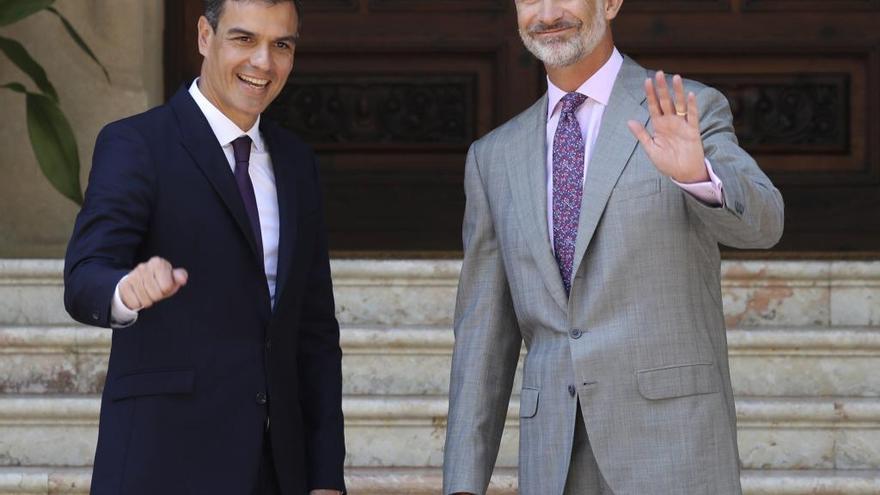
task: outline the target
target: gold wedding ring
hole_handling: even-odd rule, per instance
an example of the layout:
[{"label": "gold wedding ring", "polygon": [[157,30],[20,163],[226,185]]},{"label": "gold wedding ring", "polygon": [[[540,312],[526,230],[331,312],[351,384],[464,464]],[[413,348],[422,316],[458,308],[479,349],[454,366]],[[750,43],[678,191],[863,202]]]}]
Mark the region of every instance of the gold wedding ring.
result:
[{"label": "gold wedding ring", "polygon": [[685,117],[687,116],[687,112],[685,111],[681,111],[677,109],[676,110],[676,115],[681,117]]}]

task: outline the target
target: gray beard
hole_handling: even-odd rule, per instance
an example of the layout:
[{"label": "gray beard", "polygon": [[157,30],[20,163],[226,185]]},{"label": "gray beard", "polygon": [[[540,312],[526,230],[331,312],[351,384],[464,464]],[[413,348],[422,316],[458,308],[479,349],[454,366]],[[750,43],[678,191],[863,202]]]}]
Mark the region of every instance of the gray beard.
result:
[{"label": "gray beard", "polygon": [[524,30],[518,31],[527,50],[548,67],[568,67],[580,61],[595,49],[604,37],[607,27],[601,7],[602,3],[597,1],[598,7],[593,19],[592,25],[587,29],[582,25],[577,34],[567,39],[560,40],[540,41],[532,37],[532,34]]}]

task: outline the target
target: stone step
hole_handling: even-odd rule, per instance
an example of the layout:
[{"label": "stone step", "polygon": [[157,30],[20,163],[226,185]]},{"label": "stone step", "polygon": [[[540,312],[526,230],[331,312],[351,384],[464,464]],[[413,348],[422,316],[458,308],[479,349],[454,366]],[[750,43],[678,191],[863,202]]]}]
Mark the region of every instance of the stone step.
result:
[{"label": "stone step", "polygon": [[[880,261],[863,262],[847,261],[723,261],[722,266],[722,291],[728,327],[798,326],[861,326],[880,325]],[[344,324],[395,326],[399,325],[450,326],[461,262],[457,260],[333,260],[331,264],[339,318]],[[62,305],[62,260],[22,260],[0,259],[0,325],[65,325],[71,323]]]},{"label": "stone step", "polygon": [[[740,455],[745,469],[880,469],[880,398],[761,398],[743,397],[737,399]],[[347,465],[355,467],[436,467],[441,466],[447,408],[446,397],[416,396],[346,396],[342,402],[346,418]],[[0,396],[0,465],[11,466],[47,465],[58,466],[87,466],[92,462],[97,434],[99,398],[95,396]],[[498,467],[513,467],[517,465],[518,400],[515,396],[508,411],[508,420],[498,460]]]},{"label": "stone step", "polygon": [[[880,373],[875,372],[880,362],[880,327],[854,327],[814,328],[749,328],[735,329],[728,332],[733,387],[738,396],[831,396],[880,397]],[[444,395],[448,391],[453,335],[450,329],[442,327],[345,327],[341,334],[344,357],[344,390],[345,394]],[[0,327],[0,393],[98,394],[102,390],[112,331],[97,328],[68,326],[46,327]]]},{"label": "stone step", "polygon": [[[880,474],[876,471],[830,471],[822,470],[788,471],[781,470],[769,471],[744,470],[741,477],[744,495],[877,495],[880,491]],[[348,490],[351,495],[435,495],[441,491],[442,475],[439,468],[405,468],[392,467],[388,468],[347,468],[345,477]],[[68,495],[88,493],[91,471],[88,467],[77,468],[35,467],[0,468],[0,495]],[[517,482],[515,469],[496,469],[488,495],[516,495]]]}]

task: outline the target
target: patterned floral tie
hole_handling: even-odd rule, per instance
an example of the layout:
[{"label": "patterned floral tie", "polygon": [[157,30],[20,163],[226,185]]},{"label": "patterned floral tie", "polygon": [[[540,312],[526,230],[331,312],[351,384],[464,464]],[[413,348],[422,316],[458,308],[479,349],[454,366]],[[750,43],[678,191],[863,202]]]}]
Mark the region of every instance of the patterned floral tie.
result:
[{"label": "patterned floral tie", "polygon": [[585,145],[579,124],[575,115],[576,110],[587,100],[587,96],[577,93],[569,93],[563,97],[561,114],[553,143],[553,238],[555,254],[566,292],[570,295],[574,254],[582,199]]}]

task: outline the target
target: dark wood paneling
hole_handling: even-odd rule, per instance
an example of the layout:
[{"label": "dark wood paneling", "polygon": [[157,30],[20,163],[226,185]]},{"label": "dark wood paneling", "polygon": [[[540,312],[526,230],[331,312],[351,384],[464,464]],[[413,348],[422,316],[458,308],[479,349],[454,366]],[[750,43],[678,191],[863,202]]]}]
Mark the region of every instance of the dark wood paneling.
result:
[{"label": "dark wood paneling", "polygon": [[357,74],[336,74],[320,76],[299,76],[283,90],[267,115],[294,131],[320,151],[416,149],[432,150],[443,149],[458,150],[475,140],[477,74],[465,74],[386,76]]},{"label": "dark wood paneling", "polygon": [[779,185],[844,183],[862,185],[880,175],[880,162],[868,159],[877,153],[880,142],[877,126],[869,126],[868,108],[873,97],[867,90],[871,83],[868,79],[872,62],[868,52],[846,52],[821,56],[784,53],[746,56],[723,51],[710,55],[704,50],[690,55],[684,49],[675,57],[650,53],[635,56],[646,65],[684,74],[721,90],[729,99],[734,116],[737,134],[743,147],[751,153]]},{"label": "dark wood paneling", "polygon": [[[464,203],[462,188],[463,161],[469,143],[527,107],[545,90],[543,70],[522,47],[516,29],[514,2],[506,0],[306,0],[303,31],[293,77],[268,113],[296,131],[314,146],[321,162],[331,246],[335,252],[360,255],[393,252],[403,256],[460,251],[460,226]],[[880,0],[627,0],[613,27],[618,47],[645,66],[676,72],[719,88],[730,100],[740,141],[781,189],[786,203],[786,232],[776,254],[785,257],[800,252],[880,252],[880,28]],[[197,73],[200,61],[196,48],[195,23],[201,8],[201,0],[166,0],[166,86],[169,92]],[[729,252],[729,256],[742,257],[750,254]]]},{"label": "dark wood paneling", "polygon": [[634,11],[657,12],[661,11],[666,12],[683,12],[706,11],[729,11],[732,6],[730,0],[626,0],[625,5],[626,12]]},{"label": "dark wood paneling", "polygon": [[[459,251],[463,211],[463,156],[471,142],[520,109],[508,91],[499,91],[500,81],[518,75],[518,65],[511,65],[511,59],[519,55],[507,41],[476,39],[468,41],[455,40],[439,44],[410,43],[366,39],[355,48],[335,42],[303,47],[298,56],[295,76],[289,80],[284,96],[274,103],[269,113],[284,115],[291,127],[308,136],[319,155],[324,182],[329,234],[334,251]],[[320,88],[320,107],[312,99],[313,112],[303,112],[294,97],[305,88]],[[307,130],[322,119],[329,121],[323,129]],[[526,74],[534,74],[535,67],[525,65]],[[538,89],[529,90],[524,105]],[[337,111],[328,110],[327,105],[337,106]],[[342,94],[335,105],[330,101]]]},{"label": "dark wood paneling", "polygon": [[166,99],[171,97],[181,86],[198,75],[201,64],[201,57],[198,52],[197,35],[197,21],[202,12],[203,2],[193,0],[187,1],[166,0],[165,7],[164,54],[164,75]]},{"label": "dark wood paneling", "polygon": [[759,11],[763,10],[776,11],[784,11],[825,12],[830,11],[837,12],[860,11],[875,11],[880,10],[880,0],[742,0],[743,3],[742,8],[747,11]]},{"label": "dark wood paneling", "polygon": [[503,11],[509,9],[512,4],[512,0],[369,0],[369,5],[372,10],[382,11],[383,10],[392,10],[413,12],[436,11],[455,11],[459,12],[470,11]]},{"label": "dark wood paneling", "polygon": [[341,11],[357,11],[362,0],[305,0],[303,3],[303,18],[306,19],[312,12]]},{"label": "dark wood paneling", "polygon": [[734,118],[734,123],[741,145],[753,153],[790,155],[799,154],[845,154],[851,152],[850,133],[850,73],[801,73],[777,76],[762,74],[741,74],[733,76],[705,75],[694,74],[693,77],[722,91],[729,100]]},{"label": "dark wood paneling", "polygon": [[[880,251],[880,61],[880,14],[874,9],[854,9],[856,2],[820,2],[842,6],[832,13],[816,2],[798,2],[798,8],[770,11],[772,3],[778,6],[784,2],[733,2],[732,12],[629,14],[624,10],[615,25],[616,44],[646,66],[679,73],[719,88],[730,98],[740,140],[783,193],[786,206],[786,229],[776,253],[811,252]],[[758,11],[756,3],[769,10]]]}]

